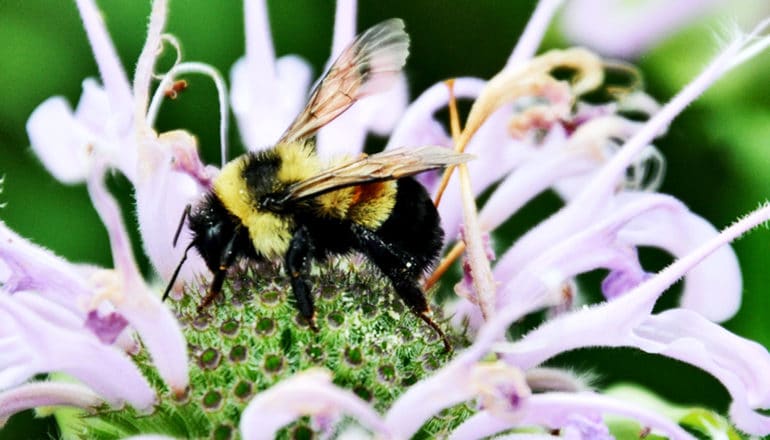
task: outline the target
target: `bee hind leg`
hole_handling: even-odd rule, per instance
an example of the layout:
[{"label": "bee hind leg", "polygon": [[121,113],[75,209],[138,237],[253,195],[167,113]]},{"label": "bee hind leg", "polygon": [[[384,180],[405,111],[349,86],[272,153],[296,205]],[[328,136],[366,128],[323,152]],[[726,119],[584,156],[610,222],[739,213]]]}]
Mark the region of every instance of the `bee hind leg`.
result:
[{"label": "bee hind leg", "polygon": [[310,282],[308,281],[314,247],[312,239],[306,226],[300,226],[294,234],[291,241],[285,257],[285,269],[291,281],[292,289],[296,302],[296,306],[302,316],[308,323],[312,330],[318,331],[315,320],[315,311]]},{"label": "bee hind leg", "polygon": [[442,340],[446,352],[452,351],[452,346],[448,337],[430,316],[431,312],[424,293],[420,288],[417,280],[424,267],[414,258],[384,240],[374,232],[361,226],[353,224],[352,230],[359,246],[359,250],[366,254],[382,273],[389,278],[396,292],[403,301],[417,316],[437,333]]}]

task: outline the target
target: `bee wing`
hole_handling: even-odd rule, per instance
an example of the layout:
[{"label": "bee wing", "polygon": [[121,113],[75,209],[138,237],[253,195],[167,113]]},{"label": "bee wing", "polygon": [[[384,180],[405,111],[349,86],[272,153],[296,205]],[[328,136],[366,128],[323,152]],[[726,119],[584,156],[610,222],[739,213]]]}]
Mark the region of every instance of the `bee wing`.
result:
[{"label": "bee wing", "polygon": [[360,158],[328,169],[312,177],[289,186],[281,202],[296,201],[312,197],[344,187],[358,185],[371,182],[397,179],[417,174],[424,171],[462,163],[471,160],[474,156],[469,154],[459,153],[447,148],[435,146],[426,146],[422,147],[395,149]]},{"label": "bee wing", "polygon": [[380,92],[390,86],[405,63],[408,54],[409,38],[404,29],[403,20],[394,18],[385,21],[367,30],[356,38],[335,61],[329,70],[312,92],[307,105],[282,136],[279,142],[288,142],[308,138],[342,113],[358,100],[368,95]]}]

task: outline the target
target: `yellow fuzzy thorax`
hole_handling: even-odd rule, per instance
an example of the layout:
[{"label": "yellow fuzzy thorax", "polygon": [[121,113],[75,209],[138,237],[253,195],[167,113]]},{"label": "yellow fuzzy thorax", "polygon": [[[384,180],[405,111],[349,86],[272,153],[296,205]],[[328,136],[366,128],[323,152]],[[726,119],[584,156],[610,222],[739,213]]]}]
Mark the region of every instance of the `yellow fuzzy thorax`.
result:
[{"label": "yellow fuzzy thorax", "polygon": [[[253,246],[257,252],[268,258],[283,257],[288,249],[294,227],[292,217],[258,209],[257,195],[248,187],[242,173],[249,157],[244,155],[226,164],[214,182],[214,191],[228,211],[240,219],[243,225],[247,227]],[[299,142],[276,145],[274,152],[281,158],[281,165],[276,176],[276,184],[300,181],[317,174],[320,166],[312,146]]]},{"label": "yellow fuzzy thorax", "polygon": [[[228,211],[239,219],[248,230],[253,246],[258,253],[268,258],[283,257],[288,249],[295,225],[291,215],[283,215],[259,209],[259,202],[253,188],[249,188],[243,173],[250,159],[248,155],[244,155],[226,164],[214,181],[213,186],[214,192]],[[390,215],[395,205],[397,189],[397,181],[385,181],[344,188],[320,195],[313,199],[319,216],[350,220],[370,229],[377,229]],[[273,150],[280,159],[281,164],[275,175],[276,191],[282,186],[307,179],[319,173],[323,168],[311,144],[300,142],[278,144]],[[340,163],[348,159],[343,157],[333,162]]]}]

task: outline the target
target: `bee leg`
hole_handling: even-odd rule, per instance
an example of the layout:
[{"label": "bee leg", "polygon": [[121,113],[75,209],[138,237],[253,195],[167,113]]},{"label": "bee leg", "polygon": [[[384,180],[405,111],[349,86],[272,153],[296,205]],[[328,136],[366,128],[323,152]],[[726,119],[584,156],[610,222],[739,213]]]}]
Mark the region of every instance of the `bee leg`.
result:
[{"label": "bee leg", "polygon": [[365,253],[374,264],[390,279],[395,291],[404,302],[416,315],[439,335],[443,342],[445,351],[451,351],[452,347],[448,337],[430,316],[431,312],[424,294],[420,288],[417,279],[424,267],[412,257],[385,241],[374,232],[358,225],[353,225],[352,230],[359,246],[359,250]]},{"label": "bee leg", "polygon": [[318,331],[315,321],[315,312],[310,283],[308,280],[312,256],[314,248],[310,234],[306,226],[300,226],[294,234],[291,241],[285,257],[285,267],[291,281],[293,293],[296,301],[296,305],[301,315],[308,323],[312,330]]},{"label": "bee leg", "polygon": [[234,247],[237,235],[237,230],[224,247],[220,259],[220,264],[217,271],[215,273],[206,295],[203,300],[199,305],[197,309],[199,313],[215,300],[220,293],[229,267],[233,264],[235,257]]}]

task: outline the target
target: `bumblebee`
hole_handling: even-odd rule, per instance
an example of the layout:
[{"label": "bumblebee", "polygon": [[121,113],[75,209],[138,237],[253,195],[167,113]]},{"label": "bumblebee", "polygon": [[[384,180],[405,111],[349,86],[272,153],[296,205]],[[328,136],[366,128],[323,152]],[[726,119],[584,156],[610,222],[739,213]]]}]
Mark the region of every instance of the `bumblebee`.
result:
[{"label": "bumblebee", "polygon": [[185,211],[193,237],[164,294],[165,299],[191,247],[196,248],[213,274],[213,279],[199,310],[210,304],[220,292],[228,270],[239,259],[283,259],[299,312],[316,331],[312,289],[308,280],[311,261],[356,252],[364,254],[391,282],[395,291],[410,309],[441,336],[448,351],[450,347],[447,337],[429,316],[430,310],[418,283],[419,277],[437,260],[442,244],[443,236],[438,213],[425,189],[410,176],[425,171],[463,162],[470,157],[441,147],[403,148],[324,165],[316,154],[313,139],[316,132],[362,97],[381,90],[404,65],[408,52],[409,39],[401,19],[390,19],[360,34],[342,53],[312,92],[307,105],[273,147],[265,151],[245,154],[226,164],[213,182],[213,188],[194,209]]}]

